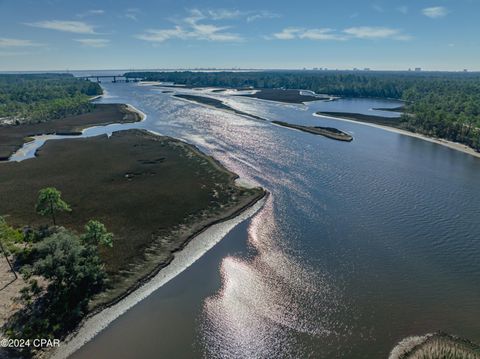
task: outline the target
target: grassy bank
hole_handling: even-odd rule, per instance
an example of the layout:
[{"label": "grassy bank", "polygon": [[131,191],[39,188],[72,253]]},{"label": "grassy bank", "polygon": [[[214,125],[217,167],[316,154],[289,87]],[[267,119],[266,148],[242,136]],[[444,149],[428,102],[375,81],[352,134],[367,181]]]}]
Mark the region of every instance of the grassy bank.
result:
[{"label": "grassy bank", "polygon": [[131,130],[114,133],[112,137],[103,136],[81,139],[48,141],[38,152],[38,158],[17,162],[8,162],[0,165],[0,214],[7,215],[10,223],[16,226],[37,226],[48,224],[48,220],[37,215],[33,210],[38,191],[42,188],[52,185],[62,191],[63,198],[71,205],[72,212],[59,215],[57,223],[80,233],[88,220],[94,218],[100,220],[115,235],[114,248],[100,252],[107,268],[109,289],[95,299],[91,306],[101,306],[120,297],[133,288],[143,279],[169,263],[173,257],[174,252],[179,250],[197,233],[213,223],[231,217],[263,196],[265,192],[259,188],[251,189],[237,187],[234,183],[236,175],[226,170],[210,157],[204,155],[195,148],[180,141],[142,131]]},{"label": "grassy bank", "polygon": [[320,112],[316,112],[317,115],[332,117],[342,118],[354,121],[370,123],[378,125],[395,127],[396,129],[401,127],[401,118],[395,118],[379,116],[369,115],[357,113],[341,112],[330,112],[322,111]]},{"label": "grassy bank", "polygon": [[336,140],[350,142],[354,139],[352,136],[346,133],[335,128],[330,127],[312,126],[307,126],[292,124],[280,121],[272,121],[272,123],[285,127],[296,129],[305,132],[324,136]]},{"label": "grassy bank", "polygon": [[34,135],[49,134],[75,135],[80,134],[82,130],[88,127],[116,123],[136,122],[141,120],[141,116],[136,112],[130,110],[126,105],[116,104],[95,104],[91,112],[78,115],[67,116],[60,119],[55,119],[45,122],[3,126],[0,127],[0,161],[6,160],[17,150]]}]

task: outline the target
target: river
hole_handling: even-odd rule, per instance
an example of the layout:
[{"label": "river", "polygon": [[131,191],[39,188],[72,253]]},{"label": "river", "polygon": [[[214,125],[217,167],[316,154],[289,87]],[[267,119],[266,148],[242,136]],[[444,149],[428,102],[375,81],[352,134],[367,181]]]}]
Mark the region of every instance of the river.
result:
[{"label": "river", "polygon": [[[371,108],[397,107],[398,102],[366,99],[291,105],[211,93],[237,109],[270,119],[300,124],[336,127],[353,135],[352,143],[337,141],[247,118],[178,99],[154,86],[103,83],[106,95],[99,101],[129,103],[146,113],[148,118],[136,126],[188,141],[219,160],[242,178],[266,188],[271,193],[262,210],[237,226],[219,243],[190,267],[112,322],[108,327],[70,357],[75,359],[109,358],[386,358],[398,341],[410,335],[420,335],[440,330],[480,342],[480,215],[480,159],[433,143],[359,124],[312,116],[316,110],[371,113]],[[179,90],[200,95],[205,91]]]}]

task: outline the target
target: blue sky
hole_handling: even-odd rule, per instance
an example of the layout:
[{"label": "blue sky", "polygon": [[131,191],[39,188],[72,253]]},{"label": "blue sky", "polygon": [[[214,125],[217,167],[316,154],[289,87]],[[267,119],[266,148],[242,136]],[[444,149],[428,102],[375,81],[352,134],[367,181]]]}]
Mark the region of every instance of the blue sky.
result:
[{"label": "blue sky", "polygon": [[273,1],[156,0],[134,1],[112,0],[83,1],[63,0],[0,0],[0,71],[15,70],[118,69],[215,67],[220,68],[303,68],[322,67],[343,69],[352,67],[392,70],[420,67],[431,70],[480,70],[480,0],[431,0],[403,1],[397,0]]}]

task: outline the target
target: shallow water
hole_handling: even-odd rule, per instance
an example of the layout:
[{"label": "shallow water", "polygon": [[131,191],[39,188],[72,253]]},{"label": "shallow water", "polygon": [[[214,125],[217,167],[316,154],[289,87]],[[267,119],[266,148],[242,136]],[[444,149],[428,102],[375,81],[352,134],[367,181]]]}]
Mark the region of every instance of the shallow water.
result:
[{"label": "shallow water", "polygon": [[[346,143],[280,127],[173,98],[156,87],[104,83],[108,96],[101,101],[130,103],[148,114],[146,121],[135,126],[186,140],[215,157],[242,177],[266,188],[271,194],[263,209],[253,218],[239,225],[196,263],[111,323],[106,329],[74,354],[71,358],[137,358],[141,357],[178,358],[332,358],[336,357],[385,358],[396,343],[405,337],[441,330],[480,341],[480,284],[480,221],[480,159],[428,142],[360,124],[313,117],[312,113],[319,110],[368,111],[374,107],[397,107],[396,101],[346,100],[330,103],[317,102],[306,105],[291,105],[209,93],[236,108],[273,120],[335,127],[353,134],[354,142]],[[202,93],[194,90],[180,91]]]}]

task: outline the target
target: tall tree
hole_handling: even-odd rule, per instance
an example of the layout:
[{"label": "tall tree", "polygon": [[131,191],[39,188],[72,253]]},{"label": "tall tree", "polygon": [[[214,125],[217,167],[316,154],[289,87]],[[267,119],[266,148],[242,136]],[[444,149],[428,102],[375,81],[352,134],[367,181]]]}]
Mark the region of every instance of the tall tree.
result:
[{"label": "tall tree", "polygon": [[36,212],[41,215],[46,216],[51,216],[54,227],[56,224],[56,213],[61,212],[70,212],[71,210],[70,206],[61,198],[61,192],[53,187],[48,187],[40,190],[36,206]]}]

